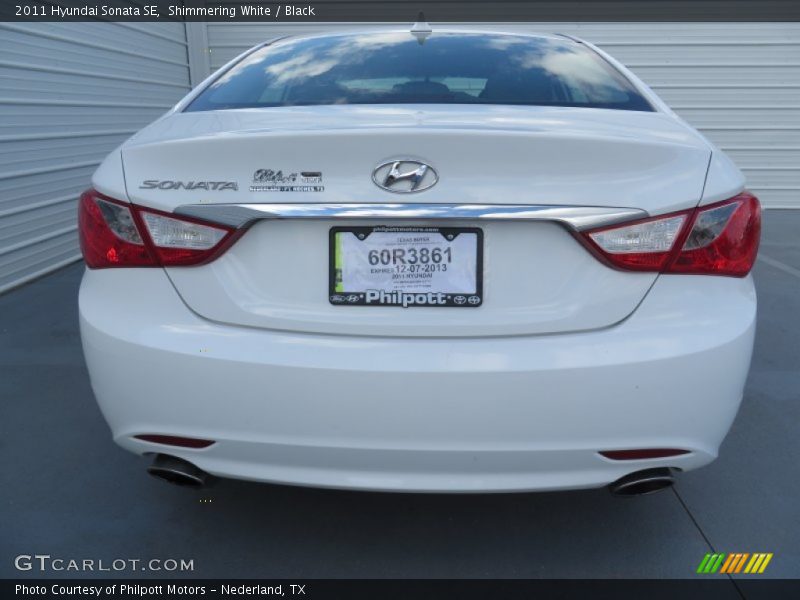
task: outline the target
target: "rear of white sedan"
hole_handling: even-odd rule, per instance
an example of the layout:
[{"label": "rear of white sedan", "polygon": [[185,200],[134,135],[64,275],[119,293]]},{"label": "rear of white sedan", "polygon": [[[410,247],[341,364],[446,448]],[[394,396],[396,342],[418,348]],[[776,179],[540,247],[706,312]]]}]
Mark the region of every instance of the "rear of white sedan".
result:
[{"label": "rear of white sedan", "polygon": [[562,37],[417,30],[288,38],[256,47],[212,76],[166,115],[133,137],[105,160],[80,202],[80,234],[87,268],[80,291],[81,334],[93,389],[117,443],[136,453],[154,455],[151,473],[180,484],[201,485],[211,476],[304,485],[375,490],[451,492],[548,490],[608,486],[620,494],[646,493],[669,486],[675,473],[712,462],[739,408],[753,346],[756,300],[751,276],[760,234],[760,206],[729,159],[679,118],[626,69],[588,43]]}]

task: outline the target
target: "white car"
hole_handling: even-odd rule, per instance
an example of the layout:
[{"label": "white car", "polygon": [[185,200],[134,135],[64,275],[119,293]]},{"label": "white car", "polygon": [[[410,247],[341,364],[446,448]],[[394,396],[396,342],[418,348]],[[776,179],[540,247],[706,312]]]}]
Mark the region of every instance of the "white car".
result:
[{"label": "white car", "polygon": [[591,44],[564,36],[435,30],[419,26],[410,31],[380,31],[288,38],[261,44],[217,71],[169,112],[107,156],[80,202],[80,236],[87,268],[80,289],[81,334],[93,389],[116,442],[133,453],[154,455],[151,473],[177,483],[202,486],[212,476],[335,488],[431,492],[529,491],[600,487],[630,495],[662,490],[673,482],[673,474],[713,462],[739,408],[753,348],[756,298],[750,274],[760,237],[760,208],[733,162],[675,114],[631,72]]}]

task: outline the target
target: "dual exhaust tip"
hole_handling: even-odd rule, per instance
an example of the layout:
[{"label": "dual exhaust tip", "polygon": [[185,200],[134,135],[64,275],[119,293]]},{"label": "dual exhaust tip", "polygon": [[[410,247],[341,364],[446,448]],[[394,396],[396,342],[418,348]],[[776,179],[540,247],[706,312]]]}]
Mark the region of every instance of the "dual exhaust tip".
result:
[{"label": "dual exhaust tip", "polygon": [[162,454],[157,454],[154,458],[152,463],[147,470],[149,474],[157,478],[175,485],[197,489],[203,488],[210,484],[212,476],[188,461],[173,456]]},{"label": "dual exhaust tip", "polygon": [[648,495],[670,488],[674,485],[675,479],[673,469],[666,467],[654,468],[638,471],[627,475],[610,484],[608,489],[614,496],[628,497]]},{"label": "dual exhaust tip", "polygon": [[[173,484],[189,488],[200,489],[208,486],[214,480],[211,475],[186,460],[165,454],[157,454],[151,465],[147,470],[150,475]],[[614,496],[628,497],[648,495],[671,487],[675,481],[672,469],[664,467],[648,469],[628,474],[608,486],[610,491]]]}]

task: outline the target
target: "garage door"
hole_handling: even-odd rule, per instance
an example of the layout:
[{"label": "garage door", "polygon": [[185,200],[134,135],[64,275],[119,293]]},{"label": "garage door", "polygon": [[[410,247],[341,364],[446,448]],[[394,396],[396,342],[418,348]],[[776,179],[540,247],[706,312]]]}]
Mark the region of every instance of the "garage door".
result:
[{"label": "garage door", "polygon": [[[768,207],[800,208],[800,23],[515,23],[491,25],[501,30],[555,32],[575,35],[597,44],[631,68],[683,117],[731,155],[746,175],[749,185]],[[241,52],[263,40],[281,35],[360,27],[365,24],[345,25],[210,23],[207,28],[212,68],[217,68]]]},{"label": "garage door", "polygon": [[0,292],[79,258],[75,207],[78,194],[88,186],[91,174],[105,155],[134,132],[163,113],[189,90],[189,79],[186,37],[183,23],[48,23],[22,24],[0,23],[0,202]]}]

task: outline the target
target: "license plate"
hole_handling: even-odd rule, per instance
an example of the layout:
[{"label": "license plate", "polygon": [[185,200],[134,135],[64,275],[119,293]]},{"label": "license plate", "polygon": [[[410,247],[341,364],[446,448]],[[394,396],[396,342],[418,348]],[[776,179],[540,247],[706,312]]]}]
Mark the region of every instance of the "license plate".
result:
[{"label": "license plate", "polygon": [[376,306],[476,308],[482,304],[483,232],[478,228],[412,227],[334,227],[330,231],[329,302],[339,306]]}]

